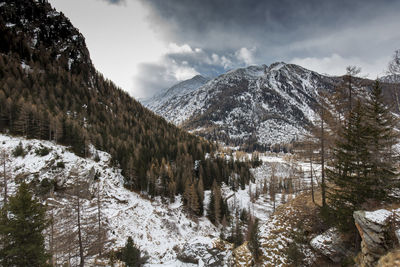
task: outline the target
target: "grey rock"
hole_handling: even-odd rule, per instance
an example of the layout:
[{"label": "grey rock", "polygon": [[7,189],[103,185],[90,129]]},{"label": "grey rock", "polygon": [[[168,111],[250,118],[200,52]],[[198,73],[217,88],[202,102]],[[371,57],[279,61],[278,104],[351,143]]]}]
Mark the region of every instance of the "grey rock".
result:
[{"label": "grey rock", "polygon": [[354,254],[352,248],[347,245],[342,238],[341,234],[339,232],[336,228],[330,228],[325,232],[317,236],[311,240],[310,244],[313,249],[317,251],[323,255],[327,257],[335,263],[339,263],[345,258]]},{"label": "grey rock", "polygon": [[198,264],[201,259],[205,266],[215,267],[220,266],[224,266],[228,256],[226,251],[222,251],[216,248],[214,248],[209,244],[205,244],[199,241],[200,242],[196,242],[186,243],[179,252],[177,257],[180,261],[188,263]]},{"label": "grey rock", "polygon": [[362,239],[361,244],[361,256],[360,258],[362,266],[374,266],[381,256],[387,253],[389,246],[388,248],[387,232],[390,226],[390,220],[391,212],[386,210],[378,210],[373,212],[361,211],[355,211],[353,214],[355,221],[356,226],[359,232]]}]

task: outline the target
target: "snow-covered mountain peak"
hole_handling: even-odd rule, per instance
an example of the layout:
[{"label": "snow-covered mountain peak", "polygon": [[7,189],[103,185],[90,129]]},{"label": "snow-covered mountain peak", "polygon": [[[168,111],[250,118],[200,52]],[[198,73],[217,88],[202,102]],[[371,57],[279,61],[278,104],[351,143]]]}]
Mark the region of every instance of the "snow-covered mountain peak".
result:
[{"label": "snow-covered mountain peak", "polygon": [[281,69],[283,67],[287,65],[286,63],[282,62],[274,62],[276,63],[272,63],[268,68],[268,71],[277,71]]},{"label": "snow-covered mountain peak", "polygon": [[254,78],[260,77],[265,75],[267,70],[267,66],[265,65],[253,65],[243,68],[234,69],[232,70],[227,72],[227,73],[220,76],[217,78],[222,77],[243,76]]},{"label": "snow-covered mountain peak", "polygon": [[186,94],[173,94],[173,97],[162,97],[155,102],[149,102],[146,106],[168,120],[206,138],[220,141],[235,146],[247,143],[257,144],[263,146],[280,143],[288,143],[299,137],[316,117],[314,110],[318,91],[322,88],[330,91],[338,81],[333,77],[328,77],[306,69],[298,65],[281,62],[276,62],[269,66],[263,65],[246,67],[232,70],[213,79]]}]

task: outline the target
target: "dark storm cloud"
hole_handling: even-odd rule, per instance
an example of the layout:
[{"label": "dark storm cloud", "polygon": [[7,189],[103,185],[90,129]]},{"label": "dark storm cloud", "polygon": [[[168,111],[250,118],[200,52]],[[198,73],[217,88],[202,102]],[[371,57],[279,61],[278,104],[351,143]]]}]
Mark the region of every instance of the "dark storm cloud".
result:
[{"label": "dark storm cloud", "polygon": [[[197,72],[204,74],[210,69],[215,69],[211,73],[222,72],[229,68],[252,64],[269,64],[275,61],[288,61],[318,65],[321,60],[330,65],[339,65],[347,63],[347,59],[354,58],[359,63],[373,64],[377,59],[390,54],[400,42],[400,35],[398,28],[400,21],[398,14],[400,7],[400,1],[394,0],[385,0],[381,1],[371,0],[306,0],[302,1],[288,0],[196,0],[192,1],[180,0],[141,0],[143,4],[149,8],[150,12],[149,20],[153,28],[166,41],[201,49],[204,54],[170,53],[165,56],[164,60],[175,60],[176,64],[183,62],[194,68]],[[228,66],[220,60],[208,60],[213,54],[218,55],[219,59],[223,57],[230,62]]]},{"label": "dark storm cloud", "polygon": [[333,1],[315,0],[300,1],[288,0],[208,0],[196,1],[174,0],[165,1],[161,0],[142,0],[147,5],[151,7],[152,13],[151,19],[158,29],[164,33],[164,37],[178,43],[187,43],[192,46],[213,50],[218,52],[225,51],[233,52],[241,47],[257,46],[260,50],[267,50],[271,48],[273,52],[277,53],[277,47],[308,38],[313,38],[348,27],[353,27],[367,22],[375,18],[400,9],[400,1],[390,0],[385,1],[367,0],[337,0]]}]

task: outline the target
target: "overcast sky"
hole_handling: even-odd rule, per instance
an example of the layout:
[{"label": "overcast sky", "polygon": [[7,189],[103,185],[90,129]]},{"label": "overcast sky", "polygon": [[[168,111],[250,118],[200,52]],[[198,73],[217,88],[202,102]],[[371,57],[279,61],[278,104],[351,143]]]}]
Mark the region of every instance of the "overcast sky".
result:
[{"label": "overcast sky", "polygon": [[384,74],[394,50],[400,49],[400,1],[396,0],[246,0],[70,0],[48,0],[56,9],[63,12],[84,35],[93,61],[97,69],[134,97],[148,97],[160,90],[198,74],[209,77],[213,77],[234,68],[255,64],[270,64],[277,61],[295,63],[316,71],[333,75],[345,74],[345,66],[356,65],[362,68],[362,75],[373,79]]}]

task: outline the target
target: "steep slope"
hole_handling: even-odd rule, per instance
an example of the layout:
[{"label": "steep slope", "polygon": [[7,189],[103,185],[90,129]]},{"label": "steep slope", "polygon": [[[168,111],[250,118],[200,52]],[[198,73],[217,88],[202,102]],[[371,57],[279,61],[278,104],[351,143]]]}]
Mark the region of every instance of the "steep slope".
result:
[{"label": "steep slope", "polygon": [[[169,123],[145,108],[126,93],[104,78],[93,66],[83,37],[62,13],[57,12],[45,1],[21,0],[0,2],[0,127],[0,131],[32,138],[51,140],[70,146],[77,155],[90,156],[89,144],[112,154],[112,164],[121,168],[125,181],[125,186],[133,190],[148,192],[151,196],[160,195],[171,198],[176,194],[183,194],[187,180],[197,185],[199,178],[197,172],[192,175],[182,175],[193,169],[196,161],[204,163],[213,160],[205,157],[207,153],[211,153],[216,148],[213,144],[186,132]],[[210,187],[215,178],[218,182],[227,181],[233,169],[221,161],[218,167],[222,177],[203,176],[203,181],[206,188]],[[207,173],[216,167],[212,164],[203,167]],[[160,173],[164,168],[168,169],[168,174]],[[242,168],[248,171],[248,167],[242,164]],[[162,175],[162,179],[157,178]]]},{"label": "steep slope", "polygon": [[[99,266],[93,263],[96,258],[108,264],[107,256],[111,250],[123,247],[128,236],[132,236],[135,242],[143,252],[147,252],[150,256],[149,263],[158,263],[176,260],[176,255],[179,247],[196,238],[202,238],[202,243],[212,243],[212,239],[218,238],[218,230],[204,217],[200,218],[196,224],[185,212],[181,199],[177,198],[176,202],[171,204],[163,203],[160,198],[152,200],[142,198],[141,196],[124,188],[121,170],[110,166],[111,157],[108,153],[97,151],[91,146],[92,154],[98,157],[82,158],[68,151],[68,147],[57,145],[53,142],[0,135],[1,150],[8,156],[5,166],[8,179],[8,195],[13,195],[18,185],[19,181],[24,180],[31,185],[37,196],[41,198],[48,208],[48,214],[53,217],[53,226],[46,232],[46,236],[52,236],[52,243],[54,260],[61,265],[70,261],[75,267],[78,260],[77,244],[76,211],[76,185],[83,187],[87,186],[89,194],[81,196],[81,217],[83,228],[84,244],[87,266]],[[101,224],[106,233],[102,241],[104,245],[103,251],[106,257],[98,257],[96,248],[98,240],[97,231],[98,195],[100,195],[101,212]],[[12,152],[20,145],[23,149],[25,155],[14,157]],[[3,191],[1,191],[0,207],[3,203]],[[47,150],[46,156],[37,152]]]},{"label": "steep slope", "polygon": [[246,68],[233,70],[214,79],[192,92],[167,100],[164,105],[153,110],[172,122],[209,139],[218,140],[230,145],[257,144],[261,146],[267,146],[278,143],[287,143],[297,138],[315,118],[316,100],[319,90],[332,90],[341,79],[333,77],[328,77],[292,64],[275,63],[270,66],[251,66]]},{"label": "steep slope", "polygon": [[209,79],[206,78],[200,75],[197,75],[192,78],[188,80],[183,81],[167,89],[148,99],[141,100],[142,104],[149,108],[157,113],[163,109],[168,106],[169,101],[177,97],[180,97],[194,91],[206,83]]},{"label": "steep slope", "polygon": [[[53,141],[29,139],[0,134],[0,161],[3,168],[3,155],[6,155],[5,168],[7,180],[8,196],[13,195],[22,179],[29,184],[37,197],[47,206],[48,215],[52,220],[52,226],[45,231],[47,247],[52,250],[53,260],[62,266],[68,262],[74,267],[79,263],[77,224],[77,197],[79,197],[86,266],[110,266],[110,255],[125,245],[127,237],[131,236],[143,253],[147,253],[149,257],[148,266],[199,266],[193,264],[180,262],[177,258],[190,262],[201,261],[206,266],[234,266],[232,254],[233,250],[228,243],[225,249],[218,246],[221,227],[216,227],[204,216],[196,218],[187,213],[182,196],[177,196],[174,202],[166,202],[160,197],[148,198],[124,188],[124,178],[121,174],[121,169],[111,166],[112,157],[107,153],[90,146],[91,157],[83,158],[69,151],[70,147],[58,145]],[[252,170],[256,179],[243,190],[232,191],[228,185],[223,185],[222,196],[228,199],[229,209],[241,211],[246,209],[266,223],[273,212],[272,203],[268,195],[263,193],[257,196],[253,195],[263,187],[272,166],[276,166],[276,176],[290,179],[292,175],[292,165],[280,157],[262,156],[264,164]],[[276,206],[281,205],[286,196],[294,196],[291,193],[287,195],[283,192],[276,195],[277,201]],[[99,241],[98,228],[98,216],[99,212],[101,229],[104,234]],[[210,198],[210,190],[205,190],[206,207]],[[87,188],[86,194],[79,195],[77,188]],[[0,191],[0,208],[3,204],[3,190]],[[19,156],[15,152],[19,146],[23,152]],[[99,243],[102,250],[102,255],[98,255]],[[262,236],[266,238],[263,227]]]}]

